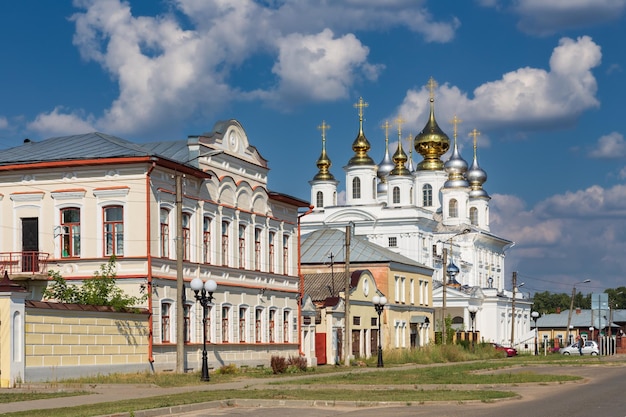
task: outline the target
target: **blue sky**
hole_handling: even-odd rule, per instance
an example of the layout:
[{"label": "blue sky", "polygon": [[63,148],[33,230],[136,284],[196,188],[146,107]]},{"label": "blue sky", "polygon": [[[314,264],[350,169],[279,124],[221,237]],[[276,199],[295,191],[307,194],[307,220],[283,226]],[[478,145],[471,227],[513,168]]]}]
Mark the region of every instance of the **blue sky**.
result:
[{"label": "blue sky", "polygon": [[403,116],[402,137],[418,133],[426,123],[428,103],[427,79],[436,79],[436,115],[440,126],[452,137],[451,117],[459,116],[458,139],[464,159],[472,161],[471,129],[478,128],[478,159],[489,176],[484,188],[491,194],[491,231],[516,242],[507,257],[507,275],[516,270],[524,291],[570,292],[574,283],[591,278],[592,283],[576,285],[584,294],[625,285],[626,255],[626,76],[626,0],[354,0],[334,1],[296,0],[194,0],[162,1],[78,0],[46,2],[23,0],[4,3],[0,11],[0,149],[19,145],[25,137],[35,140],[67,134],[101,131],[138,142],[177,139],[211,130],[217,120],[233,118],[242,122],[251,142],[270,163],[270,189],[309,200],[309,181],[316,173],[315,162],[320,152],[322,119],[332,127],[327,132],[327,148],[335,177],[341,181],[359,126],[355,104],[361,96],[369,105],[365,110],[365,133],[373,147],[369,153],[377,163],[383,158],[384,132],[380,127],[387,119],[394,126],[389,134],[392,148],[398,136],[394,119]]}]

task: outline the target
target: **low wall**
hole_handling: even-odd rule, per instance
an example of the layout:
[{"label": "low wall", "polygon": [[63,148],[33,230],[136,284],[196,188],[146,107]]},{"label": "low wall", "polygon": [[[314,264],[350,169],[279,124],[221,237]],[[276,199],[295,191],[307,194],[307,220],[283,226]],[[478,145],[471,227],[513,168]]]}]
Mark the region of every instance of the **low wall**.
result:
[{"label": "low wall", "polygon": [[150,369],[148,358],[149,340],[148,312],[144,311],[137,313],[123,313],[115,311],[109,307],[26,301],[24,329],[24,381],[51,381],[64,378],[120,372],[129,372]]}]

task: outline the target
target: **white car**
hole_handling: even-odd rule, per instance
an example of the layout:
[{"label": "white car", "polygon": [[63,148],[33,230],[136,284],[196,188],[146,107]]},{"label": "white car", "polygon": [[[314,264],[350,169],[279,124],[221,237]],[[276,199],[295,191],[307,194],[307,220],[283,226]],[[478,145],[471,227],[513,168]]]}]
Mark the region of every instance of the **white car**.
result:
[{"label": "white car", "polygon": [[[581,352],[585,355],[599,355],[599,348],[597,342],[593,341],[585,341],[584,345]],[[559,350],[561,354],[568,355],[580,355],[578,344],[579,343],[575,342],[570,345]]]}]

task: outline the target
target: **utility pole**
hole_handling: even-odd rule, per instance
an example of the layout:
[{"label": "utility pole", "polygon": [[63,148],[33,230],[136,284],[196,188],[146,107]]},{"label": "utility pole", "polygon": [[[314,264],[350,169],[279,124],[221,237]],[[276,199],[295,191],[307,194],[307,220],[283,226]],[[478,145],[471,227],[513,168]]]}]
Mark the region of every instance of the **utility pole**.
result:
[{"label": "utility pole", "polygon": [[184,304],[186,300],[184,287],[183,268],[183,242],[182,211],[183,200],[182,185],[183,176],[181,172],[176,172],[175,177],[176,207],[176,258],[177,280],[177,293],[178,301],[176,304],[176,367],[177,373],[184,373],[185,369],[184,362]]},{"label": "utility pole", "polygon": [[444,243],[443,251],[442,272],[442,280],[443,284],[442,291],[442,344],[445,345],[447,341],[446,336],[446,310],[447,276],[447,250]]},{"label": "utility pole", "polygon": [[345,314],[344,318],[345,328],[344,353],[344,362],[345,366],[350,366],[351,341],[350,322],[350,285],[351,281],[350,272],[350,250],[352,229],[350,224],[346,226],[345,241],[345,272],[346,276],[345,285]]},{"label": "utility pole", "polygon": [[511,323],[511,333],[510,346],[514,348],[514,343],[515,321],[515,308],[517,281],[517,272],[514,271],[512,274],[512,303],[511,310],[512,314]]}]

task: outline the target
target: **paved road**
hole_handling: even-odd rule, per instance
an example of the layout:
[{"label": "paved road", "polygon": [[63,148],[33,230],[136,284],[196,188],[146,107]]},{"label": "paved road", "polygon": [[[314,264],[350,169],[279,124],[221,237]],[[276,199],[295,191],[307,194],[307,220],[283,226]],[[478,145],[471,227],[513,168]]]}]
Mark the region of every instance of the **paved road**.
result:
[{"label": "paved road", "polygon": [[431,403],[408,405],[376,407],[328,406],[312,406],[307,403],[288,403],[278,406],[268,403],[263,405],[240,403],[234,407],[215,407],[179,414],[172,414],[181,417],[238,416],[273,417],[279,416],[316,417],[331,417],[335,416],[348,417],[372,417],[389,416],[398,417],[419,416],[456,417],[572,417],[582,416],[591,417],[626,417],[626,397],[624,393],[626,386],[626,367],[614,364],[577,367],[579,366],[524,367],[517,371],[522,372],[560,373],[584,376],[585,381],[557,384],[523,384],[509,388],[519,394],[520,398],[489,403],[474,402],[458,403]]}]

